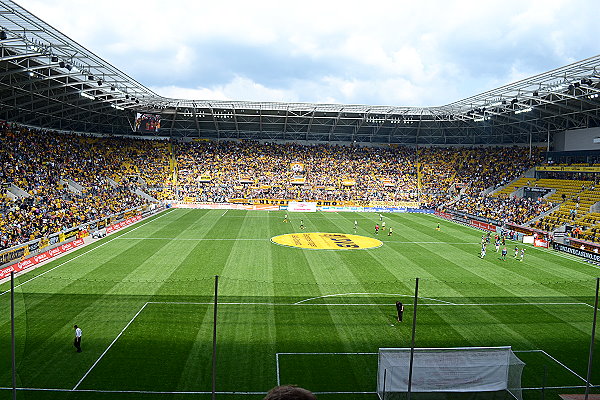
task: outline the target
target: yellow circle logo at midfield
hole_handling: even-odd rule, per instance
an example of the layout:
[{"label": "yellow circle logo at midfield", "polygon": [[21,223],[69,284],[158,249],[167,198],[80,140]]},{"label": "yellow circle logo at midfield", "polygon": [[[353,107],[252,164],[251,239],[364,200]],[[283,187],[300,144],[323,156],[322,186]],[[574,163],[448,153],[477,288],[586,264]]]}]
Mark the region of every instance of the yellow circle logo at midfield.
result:
[{"label": "yellow circle logo at midfield", "polygon": [[309,233],[297,233],[281,235],[270,239],[273,243],[285,246],[309,249],[344,250],[366,249],[380,247],[383,243],[378,240],[373,238],[349,234],[333,233],[311,232]]}]

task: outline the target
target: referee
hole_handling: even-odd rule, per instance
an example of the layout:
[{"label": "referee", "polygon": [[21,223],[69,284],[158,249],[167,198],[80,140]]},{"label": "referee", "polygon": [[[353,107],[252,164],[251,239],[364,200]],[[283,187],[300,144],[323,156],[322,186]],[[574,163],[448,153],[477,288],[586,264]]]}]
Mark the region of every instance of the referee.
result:
[{"label": "referee", "polygon": [[396,303],[397,314],[397,318],[398,322],[402,322],[403,318],[404,307],[402,302],[398,301]]},{"label": "referee", "polygon": [[77,350],[77,352],[82,352],[81,346],[82,330],[76,325],[74,325],[75,333],[74,345]]}]

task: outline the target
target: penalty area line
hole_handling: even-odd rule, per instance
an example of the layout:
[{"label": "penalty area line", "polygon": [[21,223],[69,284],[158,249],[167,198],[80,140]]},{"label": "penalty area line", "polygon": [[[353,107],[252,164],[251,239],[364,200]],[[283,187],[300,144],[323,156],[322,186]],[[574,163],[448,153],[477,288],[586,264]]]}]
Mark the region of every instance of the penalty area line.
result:
[{"label": "penalty area line", "polygon": [[[314,300],[324,298],[334,297],[349,296],[364,295],[368,296],[377,295],[390,296],[409,297],[414,298],[414,296],[394,293],[341,293],[337,294],[324,295],[301,300],[293,304],[298,305]],[[452,306],[454,303],[449,302],[433,298],[423,297],[418,297],[421,299],[429,300],[447,304]]]},{"label": "penalty area line", "polygon": [[[588,304],[581,302],[549,302],[495,303],[456,303],[444,302],[441,300],[425,298],[429,300],[438,301],[438,303],[419,303],[418,306],[506,306],[529,306],[552,305],[563,305],[567,306],[584,305],[588,307],[593,307]],[[238,305],[242,306],[249,305],[278,306],[338,306],[376,306],[389,307],[393,303],[304,303],[300,302],[294,303],[253,302],[219,302],[219,305]],[[158,301],[151,301],[146,304],[182,305],[213,305],[215,302],[180,302]],[[410,307],[413,305],[406,303],[405,307]]]}]

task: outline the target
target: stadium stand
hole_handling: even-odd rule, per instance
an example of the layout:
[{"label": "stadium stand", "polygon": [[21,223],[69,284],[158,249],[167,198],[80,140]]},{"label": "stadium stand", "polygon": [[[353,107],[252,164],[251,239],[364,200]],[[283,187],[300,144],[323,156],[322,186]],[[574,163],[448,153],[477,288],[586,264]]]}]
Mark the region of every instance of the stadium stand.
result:
[{"label": "stadium stand", "polygon": [[[6,196],[0,198],[2,206],[2,248],[63,230],[147,202],[137,191],[141,190],[159,200],[198,202],[225,202],[233,200],[271,199],[345,201],[361,204],[374,201],[395,202],[418,202],[422,207],[451,209],[482,217],[524,225],[562,201],[563,194],[568,199],[559,210],[536,223],[536,227],[552,229],[562,223],[578,220],[582,228],[594,228],[595,219],[582,213],[565,215],[575,206],[575,196],[579,196],[579,209],[588,211],[600,194],[595,191],[581,192],[584,187],[591,188],[592,181],[522,178],[521,174],[543,161],[537,150],[530,158],[529,149],[520,147],[453,148],[365,147],[261,143],[257,141],[201,141],[182,143],[115,137],[76,136],[6,125],[1,128],[2,142],[0,157],[2,167],[0,179],[4,186],[14,185],[28,194],[13,201]],[[551,188],[553,192],[548,198],[534,201],[508,195],[527,185]],[[483,193],[509,184],[491,196]],[[591,231],[585,234],[593,237],[595,232]]]},{"label": "stadium stand", "polygon": [[[113,184],[106,178],[122,176],[124,170],[122,160],[134,160],[151,180],[159,164],[151,152],[152,143],[103,138],[95,138],[46,132],[4,124],[0,130],[1,145],[0,150],[0,180],[4,186],[13,185],[22,190],[23,195],[13,201],[5,197],[2,202],[0,229],[0,248],[7,248],[17,244],[66,230],[84,223],[147,203],[144,199],[134,193],[135,185],[125,178]],[[145,146],[138,154],[134,151],[138,146]],[[146,153],[153,157],[142,163]]]}]

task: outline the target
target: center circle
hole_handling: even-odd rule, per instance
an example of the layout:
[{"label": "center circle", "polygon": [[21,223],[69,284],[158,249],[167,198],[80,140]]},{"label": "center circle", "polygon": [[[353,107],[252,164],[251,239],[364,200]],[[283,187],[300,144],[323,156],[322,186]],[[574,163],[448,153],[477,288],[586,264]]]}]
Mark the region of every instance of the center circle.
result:
[{"label": "center circle", "polygon": [[308,232],[304,233],[294,233],[281,235],[271,238],[272,242],[279,245],[307,249],[340,250],[349,250],[366,249],[380,247],[383,243],[379,240],[369,237],[349,234],[316,232]]}]

